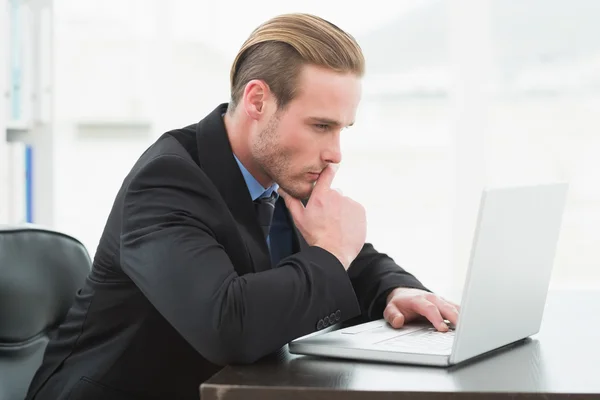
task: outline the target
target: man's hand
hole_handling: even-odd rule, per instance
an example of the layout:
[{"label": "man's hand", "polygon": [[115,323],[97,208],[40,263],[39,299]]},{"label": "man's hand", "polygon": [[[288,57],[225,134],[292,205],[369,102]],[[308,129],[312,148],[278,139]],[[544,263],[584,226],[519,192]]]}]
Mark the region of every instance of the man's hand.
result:
[{"label": "man's hand", "polygon": [[460,308],[459,306],[436,295],[423,290],[410,288],[396,288],[387,296],[387,305],[384,311],[383,315],[387,322],[395,328],[401,328],[405,323],[422,316],[428,319],[438,331],[446,332],[450,329],[444,321],[445,319],[456,325]]},{"label": "man's hand", "polygon": [[306,207],[297,199],[280,189],[278,192],[282,195],[298,229],[309,245],[321,247],[336,256],[343,266],[347,270],[364,245],[366,238],[366,216],[364,207],[330,187],[336,172],[331,164],[322,171],[314,187],[309,201]]}]

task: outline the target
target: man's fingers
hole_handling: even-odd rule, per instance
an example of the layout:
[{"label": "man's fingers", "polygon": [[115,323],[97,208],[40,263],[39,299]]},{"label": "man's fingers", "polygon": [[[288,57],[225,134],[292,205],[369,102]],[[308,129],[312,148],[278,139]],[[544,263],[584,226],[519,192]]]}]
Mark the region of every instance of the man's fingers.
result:
[{"label": "man's fingers", "polygon": [[447,300],[446,298],[440,297],[442,300],[448,303],[453,306],[453,307],[457,309],[456,310],[460,311],[460,306],[454,302]]},{"label": "man's fingers", "polygon": [[386,321],[394,328],[399,328],[403,326],[405,321],[405,317],[404,316],[393,302],[389,302],[384,311],[383,315]]},{"label": "man's fingers", "polygon": [[437,305],[426,299],[423,298],[416,303],[414,311],[420,314],[428,319],[438,331],[447,332],[449,329],[444,320]]},{"label": "man's fingers", "polygon": [[330,164],[321,172],[313,190],[313,193],[325,190],[330,188],[336,173],[337,167]]},{"label": "man's fingers", "polygon": [[295,221],[299,221],[302,217],[305,208],[301,201],[295,198],[283,190],[284,189],[279,188],[277,192],[283,198],[290,213]]},{"label": "man's fingers", "polygon": [[437,306],[441,314],[444,318],[448,320],[455,326],[457,325],[458,317],[458,310],[453,303],[448,302],[441,298],[435,298],[432,302]]}]

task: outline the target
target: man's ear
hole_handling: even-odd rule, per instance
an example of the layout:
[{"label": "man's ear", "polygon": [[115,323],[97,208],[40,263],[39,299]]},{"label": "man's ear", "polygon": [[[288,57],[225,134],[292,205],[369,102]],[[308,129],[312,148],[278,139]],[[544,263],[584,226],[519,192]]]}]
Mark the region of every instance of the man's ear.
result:
[{"label": "man's ear", "polygon": [[255,79],[247,83],[244,90],[243,97],[244,110],[249,117],[255,120],[261,119],[265,114],[265,105],[269,95],[269,89],[265,82],[261,80]]}]

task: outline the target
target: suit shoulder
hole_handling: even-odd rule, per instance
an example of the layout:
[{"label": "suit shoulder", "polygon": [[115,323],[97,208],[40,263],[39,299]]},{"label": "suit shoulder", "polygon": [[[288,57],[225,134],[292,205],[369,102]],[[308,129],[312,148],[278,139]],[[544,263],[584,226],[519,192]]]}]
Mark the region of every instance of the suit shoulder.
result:
[{"label": "suit shoulder", "polygon": [[197,152],[195,142],[195,129],[196,125],[191,125],[185,128],[169,131],[163,134],[141,154],[137,161],[132,168],[132,172],[136,171],[158,158],[180,158],[198,164],[195,154]]},{"label": "suit shoulder", "polygon": [[196,124],[183,128],[170,131],[163,134],[142,153],[132,167],[122,183],[125,187],[142,172],[145,171],[158,177],[170,173],[177,173],[180,177],[185,178],[180,175],[185,170],[189,171],[186,175],[193,176],[197,179],[197,173],[203,175],[202,169],[197,161],[196,128]]}]

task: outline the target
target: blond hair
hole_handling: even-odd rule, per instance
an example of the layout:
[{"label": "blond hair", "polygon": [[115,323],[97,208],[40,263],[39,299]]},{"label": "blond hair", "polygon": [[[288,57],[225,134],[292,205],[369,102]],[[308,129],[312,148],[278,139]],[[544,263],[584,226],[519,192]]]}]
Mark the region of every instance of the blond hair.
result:
[{"label": "blond hair", "polygon": [[230,74],[231,94],[230,110],[234,110],[242,95],[247,82],[255,79],[263,80],[274,94],[279,108],[284,108],[297,94],[297,78],[302,66],[308,64],[323,67],[341,73],[353,73],[360,77],[364,75],[365,63],[361,48],[353,37],[333,24],[319,17],[308,14],[295,13],[277,16],[262,24],[254,30],[242,46],[233,63]]}]

